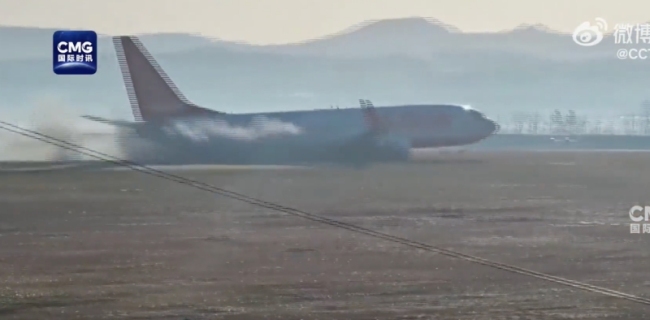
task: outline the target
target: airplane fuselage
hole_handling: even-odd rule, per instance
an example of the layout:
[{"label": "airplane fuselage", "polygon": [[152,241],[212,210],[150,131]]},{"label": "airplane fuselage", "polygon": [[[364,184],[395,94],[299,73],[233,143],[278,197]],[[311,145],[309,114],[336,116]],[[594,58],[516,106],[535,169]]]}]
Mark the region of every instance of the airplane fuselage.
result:
[{"label": "airplane fuselage", "polygon": [[[291,138],[315,144],[330,142],[349,138],[361,134],[367,130],[367,123],[361,110],[356,107],[346,109],[331,109],[244,114],[220,114],[209,117],[185,117],[148,122],[146,126],[155,132],[160,130],[183,131],[185,137],[195,136],[200,140],[201,135],[226,137],[242,141],[263,139],[267,140],[274,137],[282,137],[286,140]],[[496,129],[496,124],[476,111],[455,105],[407,105],[405,106],[377,107],[376,112],[381,119],[387,122],[392,135],[401,137],[407,140],[412,148],[422,148],[456,146],[475,143],[491,135]],[[217,124],[213,121],[221,121],[222,128]],[[148,134],[142,130],[141,135]]]}]

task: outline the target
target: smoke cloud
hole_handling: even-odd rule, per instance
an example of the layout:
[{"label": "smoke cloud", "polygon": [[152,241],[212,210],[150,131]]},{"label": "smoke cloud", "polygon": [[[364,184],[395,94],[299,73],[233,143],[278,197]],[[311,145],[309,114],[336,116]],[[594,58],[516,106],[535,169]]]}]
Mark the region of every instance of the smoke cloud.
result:
[{"label": "smoke cloud", "polygon": [[237,140],[251,141],[269,137],[276,137],[283,136],[298,135],[302,133],[302,129],[294,124],[262,116],[253,118],[247,126],[240,126],[232,125],[223,120],[211,120],[191,122],[183,121],[175,122],[172,130],[189,138],[196,141],[206,141],[213,137],[219,137]]}]

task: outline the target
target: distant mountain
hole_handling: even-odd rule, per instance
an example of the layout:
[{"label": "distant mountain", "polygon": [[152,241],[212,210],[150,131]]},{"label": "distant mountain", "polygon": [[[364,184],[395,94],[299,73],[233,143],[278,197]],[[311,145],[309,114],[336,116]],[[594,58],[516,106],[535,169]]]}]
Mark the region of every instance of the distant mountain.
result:
[{"label": "distant mountain", "polygon": [[[329,36],[293,44],[277,45],[255,45],[212,39],[192,34],[152,34],[140,36],[153,52],[176,52],[198,48],[224,48],[239,52],[248,52],[339,57],[365,57],[395,55],[426,57],[436,53],[452,53],[470,50],[477,51],[485,50],[495,52],[522,53],[538,57],[560,59],[572,58],[603,57],[614,54],[621,45],[615,44],[611,35],[606,36],[602,43],[593,47],[580,47],[574,43],[570,34],[563,34],[555,32],[542,25],[521,25],[513,30],[495,33],[462,33],[456,28],[442,23],[434,19],[414,18],[405,18],[365,22]],[[20,27],[0,27],[0,42],[13,44],[0,52],[0,59],[50,58],[53,29],[44,29]],[[111,48],[107,54],[111,55],[112,47],[109,37],[100,37],[99,48]]]},{"label": "distant mountain", "polygon": [[[563,109],[571,108],[593,113],[610,114],[633,111],[648,94],[650,61],[620,61],[615,58],[617,48],[610,36],[595,47],[580,47],[573,42],[571,35],[559,34],[539,25],[530,25],[499,33],[467,34],[433,20],[412,18],[368,22],[328,37],[294,44],[265,46],[228,42],[187,34],[162,34],[142,35],[141,39],[190,99],[211,108],[232,112],[317,108],[333,105],[350,106],[360,97],[372,99],[378,104],[421,103],[468,103],[491,114],[505,114],[516,111]],[[27,106],[34,96],[54,94],[63,97],[82,112],[100,115],[114,115],[116,110],[128,117],[129,110],[112,45],[108,37],[101,37],[99,71],[94,77],[55,76],[51,69],[51,38],[54,30],[10,27],[0,27],[0,41],[13,44],[0,52],[0,113],[9,106]]]},{"label": "distant mountain", "polygon": [[[470,50],[475,51],[485,50],[497,52],[523,53],[539,57],[554,58],[569,58],[587,53],[572,41],[571,35],[554,33],[542,26],[523,26],[510,31],[498,33],[462,33],[457,29],[434,20],[430,20],[419,18],[384,20],[365,23],[335,35],[324,38],[297,44],[278,46],[267,46],[260,49],[268,52],[294,54],[324,55],[342,57],[360,57],[384,55],[406,55],[418,57],[427,57],[432,54],[439,53],[452,53]],[[601,49],[591,50],[593,55],[599,55],[608,50]]]}]

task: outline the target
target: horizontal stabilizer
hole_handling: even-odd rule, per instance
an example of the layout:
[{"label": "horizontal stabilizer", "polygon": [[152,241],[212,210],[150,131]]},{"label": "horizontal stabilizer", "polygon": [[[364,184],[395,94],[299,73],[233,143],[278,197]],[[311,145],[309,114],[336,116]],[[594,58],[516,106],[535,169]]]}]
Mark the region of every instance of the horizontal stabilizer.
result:
[{"label": "horizontal stabilizer", "polygon": [[136,127],[138,123],[119,120],[111,120],[99,117],[94,116],[84,115],[83,118],[97,122],[108,124],[120,127],[134,128]]}]

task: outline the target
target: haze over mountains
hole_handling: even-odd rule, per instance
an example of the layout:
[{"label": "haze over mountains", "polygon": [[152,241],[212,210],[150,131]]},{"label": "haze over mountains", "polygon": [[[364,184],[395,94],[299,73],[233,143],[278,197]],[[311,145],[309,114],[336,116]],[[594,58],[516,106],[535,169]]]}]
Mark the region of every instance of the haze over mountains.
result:
[{"label": "haze over mountains", "polygon": [[[353,106],[359,97],[371,99],[378,105],[417,103],[456,103],[469,104],[492,115],[505,116],[513,112],[546,112],[555,108],[576,110],[603,116],[635,112],[642,100],[648,97],[650,60],[623,61],[616,59],[616,51],[621,47],[608,36],[596,47],[580,47],[574,43],[571,35],[556,33],[537,24],[499,33],[466,34],[432,20],[411,18],[368,22],[328,37],[295,44],[264,46],[228,42],[186,34],[157,34],[140,36],[143,42],[177,84],[192,101],[210,108],[230,112],[273,111],[277,110],[327,108],[331,105]],[[10,47],[0,51],[0,109],[3,113],[19,114],[33,103],[35,96],[55,96],[81,113],[129,118],[130,111],[110,38],[102,37],[99,44],[99,72],[93,76],[58,76],[52,73],[52,29],[0,27],[0,41]]]}]

